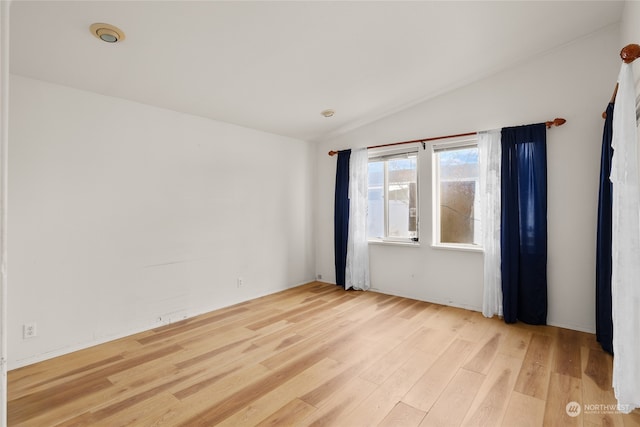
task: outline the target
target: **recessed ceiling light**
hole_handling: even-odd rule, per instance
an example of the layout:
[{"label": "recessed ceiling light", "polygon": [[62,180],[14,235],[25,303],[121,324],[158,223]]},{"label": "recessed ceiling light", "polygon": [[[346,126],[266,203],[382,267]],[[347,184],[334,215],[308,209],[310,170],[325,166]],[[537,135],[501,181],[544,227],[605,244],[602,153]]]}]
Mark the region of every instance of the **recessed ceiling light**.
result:
[{"label": "recessed ceiling light", "polygon": [[327,110],[323,110],[320,114],[325,117],[327,118],[332,117],[335,113],[335,111],[331,109],[325,109]]},{"label": "recessed ceiling light", "polygon": [[112,25],[104,23],[95,23],[90,26],[90,30],[93,35],[98,38],[105,42],[110,43],[115,43],[121,41],[125,39],[125,35],[123,31],[116,27]]}]

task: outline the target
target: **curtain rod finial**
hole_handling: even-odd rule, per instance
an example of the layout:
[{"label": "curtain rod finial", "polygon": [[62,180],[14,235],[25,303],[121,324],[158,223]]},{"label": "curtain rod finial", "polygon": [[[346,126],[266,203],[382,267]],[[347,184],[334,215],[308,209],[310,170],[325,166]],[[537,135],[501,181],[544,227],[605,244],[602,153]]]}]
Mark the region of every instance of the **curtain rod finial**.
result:
[{"label": "curtain rod finial", "polygon": [[620,55],[621,59],[626,63],[631,63],[640,56],[640,45],[636,44],[630,44],[621,49]]},{"label": "curtain rod finial", "polygon": [[562,118],[555,118],[553,121],[549,121],[545,122],[547,128],[549,128],[552,126],[560,126],[566,123],[566,119]]},{"label": "curtain rod finial", "polygon": [[334,150],[328,152],[329,157],[330,156],[335,156],[333,155],[337,154],[339,153],[336,151],[332,151]]}]

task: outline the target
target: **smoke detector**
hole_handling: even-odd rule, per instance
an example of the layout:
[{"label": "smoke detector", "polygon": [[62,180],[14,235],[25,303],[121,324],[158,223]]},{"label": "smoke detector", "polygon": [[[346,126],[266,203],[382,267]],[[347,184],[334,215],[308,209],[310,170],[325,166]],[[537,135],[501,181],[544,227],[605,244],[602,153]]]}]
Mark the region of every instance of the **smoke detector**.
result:
[{"label": "smoke detector", "polygon": [[90,26],[90,30],[93,35],[103,41],[109,43],[115,43],[121,41],[125,39],[125,35],[123,31],[116,27],[112,25],[104,23],[95,23]]}]

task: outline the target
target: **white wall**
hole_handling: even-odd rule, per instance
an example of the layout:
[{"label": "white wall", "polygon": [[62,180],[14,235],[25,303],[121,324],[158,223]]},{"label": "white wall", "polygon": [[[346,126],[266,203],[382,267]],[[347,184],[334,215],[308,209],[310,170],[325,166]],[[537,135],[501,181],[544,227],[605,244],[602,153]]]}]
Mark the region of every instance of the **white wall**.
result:
[{"label": "white wall", "polygon": [[[603,122],[601,115],[610,97],[619,69],[620,28],[614,26],[471,85],[461,88],[318,145],[318,191],[316,201],[317,274],[329,281],[335,281],[333,258],[333,194],[335,182],[335,158],[326,154],[331,149],[340,149],[545,121],[557,117],[565,117],[568,124],[548,131],[548,257],[549,323],[579,330],[591,331],[595,330],[595,240],[599,163]],[[482,253],[454,251],[431,248],[431,163],[428,146],[420,158],[420,202],[421,244],[420,248],[370,245],[371,277],[372,287],[382,292],[480,310],[482,303]]]},{"label": "white wall", "polygon": [[[11,76],[9,171],[9,360],[11,368],[166,323],[314,280],[315,259],[313,240],[313,187],[315,172],[315,151],[309,143],[184,114],[15,76]],[[37,321],[37,338],[22,339],[22,324]],[[244,279],[244,287],[237,288],[237,277]]]},{"label": "white wall", "polygon": [[9,9],[10,1],[0,1],[0,426],[5,426],[7,422],[7,313],[7,282],[6,277],[7,255],[6,247],[7,213],[7,191],[8,136],[9,60]]}]

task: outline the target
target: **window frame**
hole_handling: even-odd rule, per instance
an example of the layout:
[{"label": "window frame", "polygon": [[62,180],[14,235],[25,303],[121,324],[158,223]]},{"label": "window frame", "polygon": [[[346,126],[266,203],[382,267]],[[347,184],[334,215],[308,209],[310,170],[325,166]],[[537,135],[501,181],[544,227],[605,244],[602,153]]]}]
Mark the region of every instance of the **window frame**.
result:
[{"label": "window frame", "polygon": [[[414,146],[394,147],[387,147],[369,150],[369,163],[375,162],[384,161],[383,187],[384,213],[383,223],[384,237],[367,237],[369,244],[389,244],[411,246],[419,246],[420,242],[420,165],[419,145]],[[389,236],[389,178],[388,161],[401,158],[408,158],[415,154],[416,188],[415,201],[416,217],[416,238],[406,238]]]},{"label": "window frame", "polygon": [[[432,171],[432,247],[441,249],[480,252],[484,252],[484,246],[482,240],[482,235],[480,232],[480,241],[478,244],[468,243],[453,243],[441,241],[441,217],[440,194],[440,167],[438,154],[442,152],[468,148],[474,148],[478,149],[478,139],[476,135],[454,139],[456,140],[431,144]],[[482,226],[482,218],[480,218],[480,226]],[[481,178],[478,174],[478,184]],[[480,160],[478,157],[478,170]],[[481,195],[477,193],[478,199]]]}]

